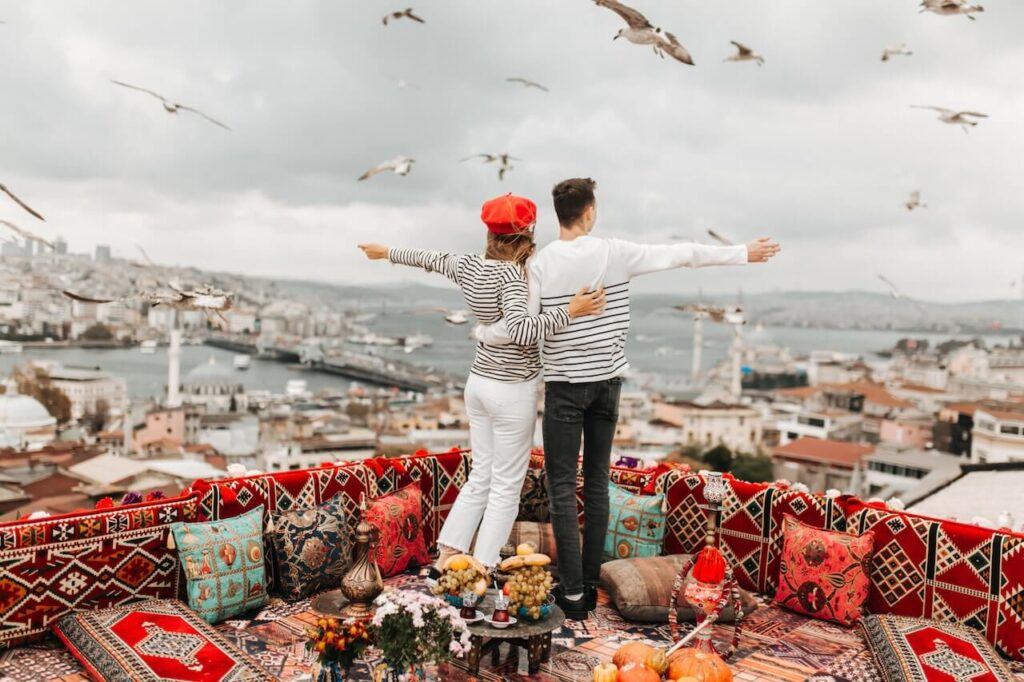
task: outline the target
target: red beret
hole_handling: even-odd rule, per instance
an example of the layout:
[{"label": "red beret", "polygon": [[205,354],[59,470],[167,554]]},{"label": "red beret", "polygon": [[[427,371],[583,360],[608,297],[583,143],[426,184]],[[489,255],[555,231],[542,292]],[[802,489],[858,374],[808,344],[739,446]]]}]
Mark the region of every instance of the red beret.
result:
[{"label": "red beret", "polygon": [[535,223],[537,210],[535,203],[524,197],[506,194],[487,201],[483,205],[481,211],[481,218],[490,232],[497,234],[512,234],[524,231]]}]

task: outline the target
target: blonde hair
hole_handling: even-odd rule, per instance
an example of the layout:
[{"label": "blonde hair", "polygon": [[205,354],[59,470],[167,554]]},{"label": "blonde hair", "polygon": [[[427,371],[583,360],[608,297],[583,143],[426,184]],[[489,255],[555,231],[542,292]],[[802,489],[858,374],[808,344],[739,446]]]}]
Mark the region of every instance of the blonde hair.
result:
[{"label": "blonde hair", "polygon": [[525,230],[521,232],[510,234],[496,234],[488,231],[485,253],[485,257],[489,259],[515,262],[525,270],[525,263],[535,250],[532,231]]}]

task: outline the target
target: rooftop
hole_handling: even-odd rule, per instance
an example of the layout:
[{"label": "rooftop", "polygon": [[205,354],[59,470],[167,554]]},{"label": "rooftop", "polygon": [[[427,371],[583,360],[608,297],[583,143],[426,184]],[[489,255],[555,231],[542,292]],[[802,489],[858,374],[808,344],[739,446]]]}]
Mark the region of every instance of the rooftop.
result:
[{"label": "rooftop", "polygon": [[[1024,487],[1024,463],[1007,463],[1003,464],[962,464],[959,476],[912,504],[910,511],[942,518],[949,518],[967,522],[986,520],[994,527],[1006,525],[1019,530],[1024,519],[1024,495],[1020,495]],[[1010,522],[1004,523],[1008,513]]]},{"label": "rooftop", "polygon": [[857,466],[865,456],[874,451],[874,446],[831,440],[802,437],[782,446],[777,447],[773,452],[773,457],[790,460],[798,460],[829,464],[851,469]]}]

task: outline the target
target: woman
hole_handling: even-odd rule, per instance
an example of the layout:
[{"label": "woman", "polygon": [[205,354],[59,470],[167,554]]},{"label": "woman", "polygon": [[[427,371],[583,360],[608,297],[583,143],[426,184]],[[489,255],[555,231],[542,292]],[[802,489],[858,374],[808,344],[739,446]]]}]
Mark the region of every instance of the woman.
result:
[{"label": "woman", "polygon": [[470,254],[460,255],[421,250],[388,248],[377,244],[358,245],[370,259],[387,259],[392,263],[418,267],[445,275],[461,288],[464,300],[480,323],[491,324],[504,318],[513,344],[498,347],[479,343],[465,390],[465,404],[470,423],[470,437],[473,454],[473,467],[437,539],[441,552],[430,577],[435,579],[443,562],[454,553],[467,553],[479,526],[473,557],[488,568],[498,565],[500,548],[506,543],[518,512],[520,491],[527,471],[536,418],[537,389],[541,368],[537,344],[546,334],[565,328],[573,317],[598,314],[604,309],[604,290],[588,293],[582,290],[566,305],[534,316],[527,315],[526,261],[534,251],[533,231],[537,208],[531,200],[509,194],[484,203],[480,215],[488,230],[485,255]]}]

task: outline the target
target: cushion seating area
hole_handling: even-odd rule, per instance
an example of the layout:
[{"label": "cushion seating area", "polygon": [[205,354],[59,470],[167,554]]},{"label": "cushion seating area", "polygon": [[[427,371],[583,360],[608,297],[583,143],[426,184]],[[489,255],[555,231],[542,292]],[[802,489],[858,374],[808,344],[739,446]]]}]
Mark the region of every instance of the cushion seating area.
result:
[{"label": "cushion seating area", "polygon": [[[833,675],[849,682],[884,682],[859,631],[805,618],[766,602],[745,620],[739,653],[730,663],[738,682],[802,682],[815,675]],[[598,662],[608,662],[620,643],[629,639],[668,640],[668,625],[628,623],[620,617],[602,590],[597,611],[586,625],[569,621],[554,633],[551,660],[542,664],[540,673],[532,677],[515,675],[504,660],[494,669],[484,656],[479,677],[473,678],[458,665],[446,664],[437,676],[447,682],[530,680],[537,682],[590,681],[590,668]],[[303,648],[304,630],[315,622],[316,616],[309,609],[310,600],[288,603],[274,597],[264,609],[213,627],[223,638],[260,662],[266,672],[277,679],[297,679],[311,670]],[[64,682],[86,682],[90,679],[75,658],[55,640],[0,653],[0,677],[16,682],[35,682],[49,679]],[[422,585],[416,576],[407,574],[387,579],[387,586],[406,589]],[[367,664],[359,662],[353,670],[352,680],[370,680]],[[1016,682],[1024,682],[1024,664],[1008,663]],[[716,630],[716,638],[723,641],[731,637],[731,627],[726,625]]]},{"label": "cushion seating area", "polygon": [[[727,490],[721,516],[720,546],[741,585],[764,604],[745,620],[740,652],[730,664],[741,682],[770,679],[800,682],[817,673],[852,681],[882,679],[859,630],[801,616],[770,602],[778,584],[786,516],[813,528],[873,534],[874,554],[868,610],[972,626],[1006,657],[1024,660],[1024,535],[933,519],[844,496],[812,495],[782,483],[749,483],[725,476]],[[325,465],[319,468],[197,482],[178,498],[0,525],[0,568],[13,567],[0,576],[0,679],[82,678],[53,640],[37,642],[48,626],[71,610],[62,592],[74,591],[73,604],[86,612],[149,598],[185,598],[183,579],[177,574],[177,550],[166,547],[171,523],[231,519],[262,506],[264,521],[278,512],[311,508],[334,499],[344,508],[347,526],[354,526],[362,496],[375,499],[416,482],[422,495],[423,539],[430,548],[468,474],[472,458],[467,450]],[[703,546],[705,527],[704,477],[679,466],[662,465],[639,469],[612,467],[612,483],[634,494],[664,496],[665,534],[662,554],[690,554]],[[296,677],[309,671],[301,646],[309,619],[308,600],[286,602],[272,592],[267,607],[238,614],[214,627],[267,666],[284,666],[272,675]],[[568,623],[556,637],[556,652],[537,679],[590,679],[590,665],[609,659],[623,639],[648,638],[665,643],[669,638],[666,624],[629,623],[610,605],[602,591],[602,606],[587,624]],[[533,457],[525,488],[520,520],[546,513],[544,472]],[[401,574],[387,580],[392,586],[420,585],[414,576]],[[481,673],[482,680],[510,680],[505,671]],[[1011,661],[1011,669],[1024,682],[1024,665]],[[465,680],[455,668],[442,679]],[[44,566],[43,577],[30,581],[36,566]],[[148,567],[174,564],[165,574]],[[731,637],[731,629],[722,625],[721,638]]]}]

